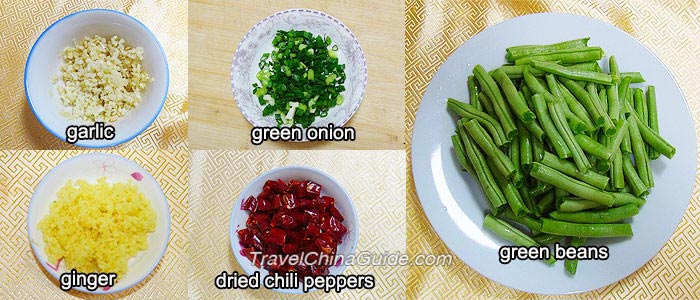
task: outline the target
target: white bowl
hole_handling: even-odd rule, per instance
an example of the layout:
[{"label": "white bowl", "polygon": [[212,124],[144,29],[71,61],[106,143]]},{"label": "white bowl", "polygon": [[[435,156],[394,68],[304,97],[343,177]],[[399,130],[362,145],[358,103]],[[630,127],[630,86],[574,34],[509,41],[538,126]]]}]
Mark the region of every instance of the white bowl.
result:
[{"label": "white bowl", "polygon": [[[262,174],[249,183],[239,196],[233,208],[230,222],[229,235],[232,250],[237,261],[247,274],[251,274],[256,271],[260,271],[261,277],[270,274],[267,270],[258,268],[247,258],[240,254],[241,246],[237,231],[246,227],[246,221],[250,213],[241,209],[242,201],[252,195],[257,197],[267,180],[274,180],[281,179],[287,183],[291,180],[310,180],[322,186],[321,195],[329,196],[335,198],[335,207],[344,217],[343,225],[348,229],[343,239],[342,243],[338,245],[337,254],[346,256],[354,253],[358,240],[359,224],[355,207],[347,191],[333,178],[320,170],[304,166],[282,166]],[[339,265],[329,267],[329,274],[334,275],[342,274],[347,265],[343,263]],[[303,289],[273,289],[283,293],[298,294],[303,293]]]},{"label": "white bowl", "polygon": [[136,184],[139,189],[151,203],[157,218],[156,230],[148,236],[148,248],[129,260],[129,270],[114,286],[106,290],[101,288],[94,291],[89,291],[84,288],[73,288],[79,291],[98,294],[104,294],[115,293],[130,288],[147,277],[157,265],[164,254],[170,235],[170,219],[169,206],[160,186],[150,173],[131,160],[117,155],[101,153],[93,153],[75,156],[60,163],[44,176],[36,188],[30,200],[27,219],[29,240],[35,255],[45,270],[55,278],[59,279],[60,274],[69,271],[64,263],[59,263],[57,268],[48,262],[44,249],[45,245],[42,232],[38,228],[38,223],[49,211],[50,204],[57,198],[56,194],[65,184],[68,179],[76,180],[81,179],[94,183],[98,178],[105,177],[109,183],[122,182],[130,182]]},{"label": "white bowl", "polygon": [[342,126],[347,123],[359,107],[363,98],[368,79],[366,61],[363,51],[357,39],[347,26],[334,17],[319,11],[307,9],[290,9],[273,14],[258,22],[244,37],[238,46],[233,59],[231,70],[231,84],[234,97],[239,108],[248,121],[255,127],[276,127],[276,119],[272,116],[263,117],[262,112],[263,108],[254,94],[252,84],[259,83],[256,76],[260,70],[259,61],[263,54],[271,52],[274,48],[272,42],[278,30],[302,30],[311,32],[315,35],[330,36],[333,44],[338,46],[338,59],[340,64],[345,64],[346,80],[344,84],[346,89],[342,94],[345,99],[343,103],[330,109],[327,116],[323,118],[319,117],[310,125],[316,127],[325,127],[331,124],[337,127]]},{"label": "white bowl", "polygon": [[62,63],[61,52],[67,47],[75,46],[75,42],[87,36],[100,35],[107,38],[116,35],[121,36],[132,47],[141,46],[144,50],[143,67],[153,80],[142,93],[142,102],[116,122],[110,124],[116,128],[116,137],[112,140],[80,140],[74,145],[90,148],[99,148],[115,146],[133,139],[151,125],[159,113],[166,99],[169,82],[169,72],[165,53],[153,33],[144,25],[136,19],[126,14],[116,11],[100,9],[94,9],[77,12],[64,17],[53,23],[41,34],[32,47],[26,62],[24,78],[26,96],[30,107],[39,121],[47,130],[60,139],[66,141],[66,127],[70,125],[85,125],[83,120],[71,120],[60,114],[64,109],[57,91],[57,84],[52,82],[53,75],[58,75]]}]

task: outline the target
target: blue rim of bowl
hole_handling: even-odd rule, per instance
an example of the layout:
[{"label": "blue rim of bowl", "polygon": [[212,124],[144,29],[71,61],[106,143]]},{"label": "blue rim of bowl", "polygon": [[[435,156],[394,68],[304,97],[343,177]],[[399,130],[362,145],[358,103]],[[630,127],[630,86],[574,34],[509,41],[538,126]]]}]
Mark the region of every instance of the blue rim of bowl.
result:
[{"label": "blue rim of bowl", "polygon": [[[352,237],[355,241],[351,248],[351,253],[355,253],[359,239],[360,224],[356,208],[352,199],[347,191],[336,179],[320,169],[301,165],[287,165],[273,168],[257,176],[246,185],[241,192],[247,190],[251,183],[259,178],[265,177],[271,174],[285,169],[304,170],[320,174],[320,175],[329,179],[340,187],[341,191],[348,197],[353,216],[353,221],[355,222],[356,228]],[[234,204],[231,214],[229,225],[229,238],[231,249],[237,262],[246,273],[249,273],[243,266],[243,264],[238,257],[244,257],[235,251],[236,246],[241,246],[234,243],[233,235],[236,231],[233,217],[240,206],[242,199],[246,196],[241,194]],[[307,294],[317,290],[318,289],[312,289],[305,293],[301,290],[295,289],[270,289],[274,291],[287,294]],[[348,265],[342,264],[339,270],[339,274],[341,274],[347,269]]]},{"label": "blue rim of bowl", "polygon": [[[59,166],[72,160],[83,159],[92,156],[105,156],[114,158],[125,162],[134,166],[144,177],[152,179],[157,185],[168,212],[167,217],[167,238],[162,249],[158,260],[156,260],[146,273],[132,284],[118,289],[110,289],[106,291],[98,289],[93,292],[83,288],[72,288],[78,291],[93,294],[111,294],[120,292],[131,288],[141,282],[150,275],[162,259],[168,246],[171,232],[171,223],[170,208],[165,195],[160,185],[153,175],[135,162],[129,159],[119,155],[107,153],[96,152],[91,153],[76,155],[67,159],[62,161],[54,167],[44,176],[34,190],[41,188],[46,183],[47,179]],[[32,222],[31,214],[27,213],[27,231],[30,245],[37,259],[45,270],[57,280],[59,280],[57,274],[48,269],[46,265],[39,260],[38,254],[39,252],[32,241],[30,226]],[[34,195],[33,193],[28,206],[28,212],[31,212],[34,202]]]},{"label": "blue rim of bowl", "polygon": [[103,12],[114,13],[125,16],[134,21],[146,30],[146,31],[155,42],[159,49],[164,62],[165,62],[166,76],[165,94],[160,102],[160,106],[157,112],[145,126],[129,137],[118,141],[113,141],[103,145],[86,145],[79,141],[72,145],[87,148],[92,148],[92,149],[113,147],[132,140],[144,131],[151,126],[162,110],[168,94],[169,86],[169,67],[166,55],[159,41],[150,29],[137,19],[125,13],[119,11],[107,9],[90,9],[72,13],[63,17],[51,24],[48,28],[44,30],[34,43],[30,51],[25,64],[24,75],[24,82],[25,96],[30,107],[33,113],[42,126],[48,131],[56,137],[65,142],[65,139],[51,128],[47,126],[36,111],[29,95],[27,84],[27,76],[29,63],[31,60],[33,52],[37,44],[54,26],[79,14],[93,12]]}]

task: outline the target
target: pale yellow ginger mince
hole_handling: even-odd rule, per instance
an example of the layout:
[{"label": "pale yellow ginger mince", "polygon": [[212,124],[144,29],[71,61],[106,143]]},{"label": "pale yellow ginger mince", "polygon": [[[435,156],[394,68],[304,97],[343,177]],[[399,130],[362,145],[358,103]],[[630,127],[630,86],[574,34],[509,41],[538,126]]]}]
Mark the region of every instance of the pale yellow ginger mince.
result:
[{"label": "pale yellow ginger mince", "polygon": [[127,45],[124,39],[115,35],[108,40],[96,34],[94,37],[87,37],[77,42],[75,46],[66,48],[61,55],[63,63],[60,69],[60,76],[55,76],[54,81],[61,81],[57,88],[61,101],[65,108],[61,113],[69,119],[79,119],[89,122],[115,122],[141,102],[141,93],[153,79],[146,72],[142,67],[143,54],[144,50],[140,47],[133,48]]},{"label": "pale yellow ginger mince", "polygon": [[51,203],[49,213],[40,220],[37,227],[42,231],[45,244],[45,251],[51,264],[55,264],[62,258],[68,270],[73,269],[83,273],[116,273],[119,278],[127,272],[129,259],[148,248],[148,235],[155,230],[157,217],[150,203],[133,183],[107,183],[105,178],[100,178],[94,185],[84,180],[78,180],[74,183],[69,180],[57,193],[58,199]]}]

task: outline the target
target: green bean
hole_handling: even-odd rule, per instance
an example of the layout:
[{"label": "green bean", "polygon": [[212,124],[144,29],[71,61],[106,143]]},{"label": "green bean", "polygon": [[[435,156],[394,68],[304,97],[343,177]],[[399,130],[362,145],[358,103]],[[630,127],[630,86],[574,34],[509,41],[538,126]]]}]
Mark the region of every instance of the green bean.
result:
[{"label": "green bean", "polygon": [[[566,109],[565,114],[568,123],[570,127],[574,133],[581,133],[589,131],[593,129],[587,125],[570,110],[568,105],[563,107]],[[547,85],[552,94],[558,99],[564,99],[562,92],[556,79],[553,74],[548,74],[545,76]]]},{"label": "green bean", "polygon": [[638,197],[644,196],[648,194],[647,188],[643,182],[640,178],[631,161],[629,155],[623,154],[622,157],[623,174],[627,182],[630,186],[632,190],[633,195]]},{"label": "green bean", "polygon": [[541,163],[556,170],[592,185],[602,190],[608,185],[609,178],[603,175],[597,173],[590,170],[585,172],[579,172],[574,163],[572,163],[565,159],[558,159],[555,155],[545,151]]},{"label": "green bean", "polygon": [[618,87],[617,83],[612,84],[614,85],[607,86],[606,91],[607,91],[608,109],[608,114],[610,118],[614,121],[620,119],[620,101],[618,95]]},{"label": "green bean", "polygon": [[468,77],[467,84],[469,92],[469,96],[470,102],[474,107],[475,108],[480,111],[483,111],[480,101],[479,101],[477,85],[475,79],[473,75],[469,75]]},{"label": "green bean", "polygon": [[[655,87],[650,85],[647,89],[648,123],[649,127],[656,133],[659,134],[658,117],[657,113],[656,98]],[[654,149],[650,145],[649,154],[650,159],[656,159],[660,156],[659,152]]]},{"label": "green bean", "polygon": [[581,148],[576,141],[574,136],[568,125],[564,116],[563,115],[561,107],[562,103],[549,103],[547,105],[554,124],[561,135],[566,145],[570,150],[574,161],[577,167],[580,172],[586,172],[591,166],[586,156]]},{"label": "green bean", "polygon": [[584,106],[578,101],[576,99],[571,93],[563,84],[559,83],[558,85],[564,99],[568,106],[570,111],[577,117],[587,125],[590,130],[593,130],[595,126],[591,120]]},{"label": "green bean", "polygon": [[558,61],[562,64],[570,64],[594,61],[601,59],[604,53],[600,47],[582,47],[580,48],[576,48],[568,49],[552,53],[532,56],[525,57],[515,60],[515,65],[529,64],[533,61]]},{"label": "green bean", "polygon": [[646,101],[643,90],[639,88],[633,88],[633,100],[635,111],[639,117],[642,122],[648,125],[648,109]]},{"label": "green bean", "polygon": [[602,126],[608,124],[606,119],[607,113],[603,112],[601,106],[592,99],[586,90],[575,82],[567,78],[559,77],[559,81],[578,99],[591,117],[592,120],[596,127]]},{"label": "green bean", "polygon": [[535,94],[532,99],[538,119],[549,141],[551,146],[560,158],[564,158],[571,157],[572,154],[570,150],[550,117],[548,109],[544,99],[540,94]]},{"label": "green bean", "polygon": [[635,197],[634,195],[627,193],[621,192],[617,192],[619,193],[612,193],[614,199],[614,203],[613,206],[620,206],[628,204],[632,204],[638,206],[636,207],[640,207],[645,204],[646,200],[643,198]]},{"label": "green bean", "polygon": [[543,246],[550,245],[548,244],[553,244],[563,239],[563,236],[551,234],[543,233],[533,236],[533,240],[534,240],[539,244]]},{"label": "green bean", "polygon": [[[575,275],[577,270],[578,260],[579,259],[566,259],[565,262],[565,268],[571,275]],[[572,237],[570,242],[570,246],[573,247],[577,248],[583,246],[586,240],[586,238],[582,237]]]},{"label": "green bean", "polygon": [[545,182],[537,182],[537,184],[528,191],[529,196],[532,198],[538,197],[549,192],[554,188],[552,185]]},{"label": "green bean", "polygon": [[[642,89],[638,88],[634,88],[633,97],[633,102],[635,111],[639,117],[642,122],[648,126],[649,124],[648,108],[647,105],[646,98]],[[651,147],[644,145],[648,158],[649,156],[649,150]]]},{"label": "green bean", "polygon": [[539,94],[543,96],[547,102],[558,102],[558,99],[545,88],[546,82],[544,85],[531,73],[531,69],[529,66],[525,66],[523,73],[523,78],[527,86],[531,92],[535,94]]},{"label": "green bean", "polygon": [[558,202],[557,210],[561,212],[573,212],[591,209],[592,208],[597,208],[602,206],[601,204],[596,202],[575,197],[564,197],[559,204]]},{"label": "green bean", "polygon": [[[524,185],[524,177],[523,168],[521,167],[520,154],[520,143],[519,138],[515,138],[509,145],[508,152],[508,156],[515,168],[517,173],[521,175],[520,182],[518,188]],[[516,128],[518,128],[517,124],[521,122],[516,121]]]},{"label": "green bean", "polygon": [[[504,65],[497,68],[500,69],[512,80],[523,79],[523,69],[529,65]],[[592,61],[590,62],[586,62],[568,65],[566,66],[569,68],[578,70],[595,71],[600,72],[600,67],[597,62]],[[539,77],[545,75],[545,73],[537,69],[531,69],[532,75]],[[492,74],[496,69],[489,71],[489,74]]]},{"label": "green bean", "polygon": [[490,99],[496,114],[506,135],[507,140],[512,140],[517,133],[514,122],[511,116],[510,111],[495,81],[484,69],[481,65],[476,65],[473,70],[473,72],[483,91]]},{"label": "green bean", "polygon": [[611,185],[612,189],[621,189],[625,187],[625,184],[623,172],[623,167],[622,154],[618,148],[613,157],[610,171]]},{"label": "green bean", "polygon": [[569,193],[567,191],[560,188],[555,188],[554,191],[555,197],[556,199],[560,199],[564,197],[568,197],[569,195]]},{"label": "green bean", "polygon": [[623,154],[631,154],[632,152],[630,136],[629,131],[629,125],[628,128],[627,132],[624,133],[623,139],[622,139],[620,148]]},{"label": "green bean", "polygon": [[621,77],[621,82],[619,86],[618,87],[618,96],[620,104],[620,113],[619,118],[623,117],[622,114],[625,110],[624,102],[626,102],[630,92],[630,88],[629,85],[631,81],[631,77]]},{"label": "green bean", "polygon": [[601,223],[611,223],[623,220],[633,216],[639,213],[638,207],[633,204],[628,204],[618,207],[610,208],[603,210],[571,212],[563,212],[555,211],[549,214],[550,217],[557,220],[578,223],[598,224]]},{"label": "green bean", "polygon": [[629,127],[629,131],[631,143],[632,151],[635,158],[635,162],[637,173],[644,184],[648,189],[654,186],[649,159],[646,152],[646,148],[640,134],[637,122],[631,121]]},{"label": "green bean", "polygon": [[486,113],[496,120],[497,117],[493,105],[487,95],[483,92],[478,94],[479,101]]},{"label": "green bean", "polygon": [[[498,172],[494,172],[493,176],[504,195],[507,203],[510,208],[512,212],[515,216],[519,216],[530,213],[529,211],[525,206],[523,200],[520,195],[517,188],[507,179]],[[487,160],[487,164],[491,170],[495,168],[493,160]]]},{"label": "green bean", "polygon": [[465,123],[463,119],[460,122],[464,127],[470,136],[489,158],[493,160],[497,171],[509,180],[511,180],[518,188],[522,183],[522,174],[519,174],[508,156],[503,153],[494,143],[486,131],[476,120],[471,120]]},{"label": "green bean", "polygon": [[541,222],[538,220],[529,216],[525,215],[518,216],[514,215],[511,211],[507,210],[504,213],[504,217],[526,226],[530,230],[533,235],[535,235],[539,233],[541,229]]},{"label": "green bean", "polygon": [[528,106],[528,107],[534,111],[534,107],[532,101],[532,94],[530,90],[525,81],[526,80],[522,80],[521,82],[523,86],[522,87],[522,94],[525,99]]},{"label": "green bean", "polygon": [[505,197],[495,181],[491,170],[490,170],[482,153],[470,138],[463,126],[458,126],[458,130],[462,141],[464,144],[464,149],[468,159],[471,162],[475,172],[477,181],[480,185],[487,199],[493,213],[498,213],[506,203]]},{"label": "green bean", "polygon": [[512,82],[504,72],[497,68],[492,75],[492,76],[500,86],[504,93],[507,101],[513,111],[518,118],[525,124],[533,122],[535,119],[535,115],[528,107],[524,99],[519,96],[516,88]]},{"label": "green bean", "polygon": [[534,162],[530,171],[530,175],[535,178],[550,184],[582,198],[600,203],[608,207],[612,205],[614,201],[612,195],[600,190],[593,186],[581,181],[575,179],[541,163]]},{"label": "green bean", "polygon": [[663,155],[670,159],[675,155],[676,149],[669,143],[645,124],[641,122],[638,118],[634,112],[631,115],[637,124],[641,135],[644,141],[654,149]]},{"label": "green bean", "polygon": [[589,83],[586,85],[586,89],[596,109],[600,113],[604,120],[603,127],[605,131],[605,136],[612,136],[616,131],[615,127],[611,119],[607,113],[607,110],[603,107],[601,98],[599,99],[597,90],[595,84]]},{"label": "green bean", "polygon": [[583,151],[589,154],[607,161],[611,157],[613,153],[613,149],[607,147],[599,143],[588,136],[580,134],[575,136],[576,141]]},{"label": "green bean", "polygon": [[506,57],[507,61],[512,62],[520,58],[536,55],[551,53],[567,49],[576,48],[587,47],[589,37],[583,38],[574,40],[566,41],[554,44],[546,45],[527,45],[515,46],[506,48]]},{"label": "green bean", "polygon": [[568,124],[574,134],[578,134],[592,132],[593,128],[589,126],[580,119],[569,110],[568,110],[564,112]]},{"label": "green bean", "polygon": [[522,186],[518,188],[518,190],[526,206],[530,212],[535,214],[536,215],[537,215],[536,208],[533,198],[530,196],[526,185],[524,183]]},{"label": "green bean", "polygon": [[614,55],[609,56],[609,68],[612,79],[614,84],[619,84],[621,79],[621,78],[618,65]]},{"label": "green bean", "polygon": [[[516,228],[504,221],[490,214],[487,214],[484,219],[483,223],[483,227],[487,229],[495,234],[500,237],[506,240],[519,246],[528,247],[534,247],[540,245],[530,237]],[[546,262],[551,265],[555,262],[554,258],[550,256],[550,257]]]},{"label": "green bean", "polygon": [[547,218],[542,218],[542,232],[559,235],[581,237],[618,237],[633,236],[631,224],[582,224],[560,221]]},{"label": "green bean", "polygon": [[547,86],[549,89],[550,93],[559,99],[563,99],[563,97],[560,90],[559,91],[558,83],[556,80],[555,76],[552,74],[546,74],[545,77],[546,82]]},{"label": "green bean", "polygon": [[640,72],[624,72],[620,73],[620,78],[629,77],[631,78],[631,83],[640,83],[645,82],[645,80],[642,76]]},{"label": "green bean", "polygon": [[[508,77],[512,80],[519,79],[523,78],[523,72],[524,68],[528,65],[504,65],[497,68],[499,69],[508,75]],[[543,72],[539,70],[531,70],[532,74],[535,76],[544,76],[544,72]],[[491,73],[495,71],[496,70],[492,70],[488,72]]]},{"label": "green bean", "polygon": [[504,132],[499,122],[488,114],[477,109],[472,105],[458,101],[452,98],[448,98],[447,102],[447,106],[460,116],[469,120],[474,119],[487,129],[493,138],[497,146],[502,146],[508,143]]},{"label": "green bean", "polygon": [[533,153],[531,135],[519,121],[516,125],[518,129],[519,135],[519,146],[520,160],[520,164],[525,171],[528,172],[533,161]]},{"label": "green bean", "polygon": [[551,191],[542,196],[536,205],[536,209],[539,213],[539,215],[547,215],[547,214],[555,209],[555,200],[554,193],[555,192]]},{"label": "green bean", "polygon": [[543,156],[545,151],[542,142],[541,142],[537,140],[533,140],[532,142],[533,150],[533,161],[539,161],[541,160]]},{"label": "green bean", "polygon": [[611,162],[610,160],[598,159],[595,162],[594,166],[596,171],[600,173],[605,173],[609,171],[611,167]]},{"label": "green bean", "polygon": [[580,70],[595,71],[600,72],[600,65],[595,61],[588,61],[590,62],[585,62],[567,65],[567,67],[578,70]]},{"label": "green bean", "polygon": [[614,136],[608,137],[606,146],[610,149],[610,151],[614,152],[619,149],[622,142],[624,138],[628,131],[628,127],[629,123],[624,119],[620,120],[616,120],[614,121],[616,128],[616,132]]},{"label": "green bean", "polygon": [[[537,122],[524,123],[524,125],[521,121],[520,123],[527,131],[531,136],[540,141],[543,141],[545,134],[543,130]],[[524,103],[528,103],[527,99],[525,97],[523,92],[518,92],[518,95],[526,102]],[[529,108],[532,105],[528,105]],[[517,123],[516,126],[517,128]]]},{"label": "green bean", "polygon": [[476,174],[471,164],[468,160],[460,137],[456,134],[451,137],[454,150],[455,148],[455,153],[460,164],[463,170],[467,172],[474,177],[476,177]]},{"label": "green bean", "polygon": [[607,90],[607,86],[605,86],[599,90],[598,95],[598,99],[599,99],[604,111],[608,112],[608,105]]},{"label": "green bean", "polygon": [[533,61],[529,64],[536,69],[542,70],[543,72],[553,74],[573,80],[577,80],[596,83],[604,84],[608,85],[612,84],[612,77],[608,74],[598,72],[583,70],[573,69],[553,63],[544,61]]}]

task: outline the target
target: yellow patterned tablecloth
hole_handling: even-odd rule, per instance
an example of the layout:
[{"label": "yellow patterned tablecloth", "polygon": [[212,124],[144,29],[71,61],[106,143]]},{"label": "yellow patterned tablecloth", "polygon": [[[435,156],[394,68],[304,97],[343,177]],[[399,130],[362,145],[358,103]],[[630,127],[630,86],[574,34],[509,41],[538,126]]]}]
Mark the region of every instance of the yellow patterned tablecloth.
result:
[{"label": "yellow patterned tablecloth", "polygon": [[139,151],[129,150],[109,151],[132,160],[151,173],[163,189],[169,204],[171,217],[171,233],[169,243],[163,258],[150,275],[136,286],[127,290],[107,296],[101,296],[72,291],[68,293],[60,290],[58,283],[42,267],[35,258],[28,239],[26,216],[30,199],[35,188],[41,179],[55,166],[66,159],[88,151],[0,151],[0,235],[2,239],[0,243],[0,299],[109,299],[187,299],[187,249],[189,242],[186,237],[188,180],[189,152],[183,150]]},{"label": "yellow patterned tablecloth", "polygon": [[74,149],[76,148],[56,138],[40,124],[30,109],[25,96],[23,79],[25,62],[33,44],[39,36],[48,26],[62,17],[77,11],[95,8],[106,8],[124,12],[140,20],[155,34],[165,51],[170,69],[170,84],[167,99],[160,114],[153,124],[138,137],[118,147],[134,149],[170,149],[187,147],[187,55],[188,47],[187,26],[188,6],[186,0],[168,0],[160,1],[138,0],[103,0],[95,1],[61,0],[48,1],[42,0],[1,0],[0,8],[0,149]]},{"label": "yellow patterned tablecloth", "polygon": [[[697,2],[689,1],[462,1],[434,1],[406,0],[406,140],[409,145],[416,113],[425,89],[438,68],[456,48],[483,29],[516,16],[541,12],[564,12],[584,15],[613,24],[635,37],[659,57],[678,81],[696,122],[700,107],[700,78],[696,70],[700,70],[700,12]],[[660,252],[638,271],[617,283],[588,293],[575,295],[574,298],[599,299],[700,299],[700,202],[697,185],[689,206],[677,230]],[[502,298],[506,299],[573,298],[529,294],[505,287],[482,276],[461,262],[448,267],[432,267],[410,268],[407,286],[407,299],[479,299]],[[409,254],[424,253],[449,253],[449,250],[434,231],[421,208],[410,174],[407,183],[407,249]]]},{"label": "yellow patterned tablecloth", "polygon": [[217,290],[214,286],[214,278],[223,271],[244,273],[233,256],[228,235],[230,218],[234,204],[247,184],[262,173],[276,167],[286,165],[303,165],[320,169],[335,178],[348,192],[357,210],[360,227],[357,251],[369,251],[373,253],[396,252],[404,253],[406,244],[405,203],[405,151],[193,151],[192,162],[189,219],[189,242],[195,246],[190,248],[191,265],[190,280],[190,299],[404,299],[406,267],[392,266],[349,266],[344,274],[374,274],[376,286],[371,290],[348,290],[338,293],[324,294],[321,290],[305,295],[289,295],[267,290]]}]

